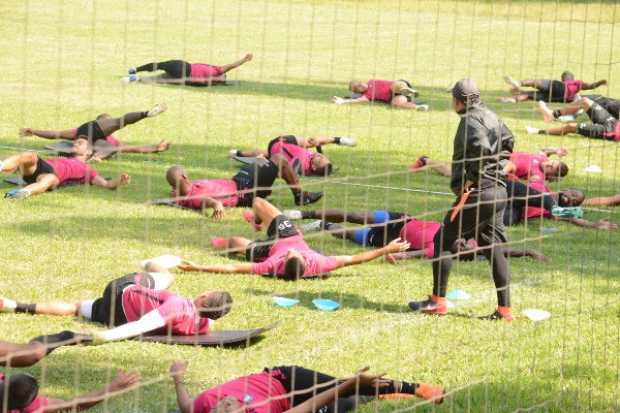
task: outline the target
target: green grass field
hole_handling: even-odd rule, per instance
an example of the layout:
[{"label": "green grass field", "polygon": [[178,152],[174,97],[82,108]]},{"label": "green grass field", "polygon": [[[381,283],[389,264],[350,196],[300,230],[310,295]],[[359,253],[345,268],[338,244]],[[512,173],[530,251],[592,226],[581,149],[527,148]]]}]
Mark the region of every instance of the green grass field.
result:
[{"label": "green grass field", "polygon": [[[357,210],[383,208],[440,219],[453,198],[388,188],[420,188],[447,192],[447,180],[426,174],[406,175],[406,165],[422,154],[449,160],[458,117],[450,110],[446,86],[465,76],[476,78],[488,104],[500,114],[517,137],[517,151],[560,145],[569,149],[570,174],[561,186],[580,187],[590,196],[620,193],[618,144],[570,136],[559,138],[525,135],[524,125],[544,126],[532,104],[500,105],[496,99],[507,91],[501,76],[553,78],[568,67],[584,80],[607,79],[610,85],[598,92],[620,98],[620,8],[616,2],[529,1],[525,2],[459,1],[179,1],[133,2],[117,0],[83,1],[8,0],[0,3],[0,55],[3,61],[0,115],[0,159],[23,149],[42,149],[46,140],[17,137],[18,127],[57,129],[74,127],[102,112],[116,114],[145,109],[162,100],[170,106],[166,114],[127,128],[117,135],[127,143],[148,143],[168,139],[174,144],[169,152],[153,156],[124,155],[96,167],[106,177],[127,171],[132,177],[132,184],[115,192],[74,186],[20,202],[1,200],[0,295],[25,301],[76,300],[99,296],[107,281],[136,269],[141,259],[170,252],[203,264],[227,261],[209,248],[211,236],[236,234],[256,236],[241,218],[241,209],[230,210],[221,224],[194,213],[146,205],[147,201],[169,195],[163,172],[170,165],[180,163],[196,178],[233,176],[238,165],[227,159],[227,149],[261,147],[278,134],[355,136],[360,143],[354,148],[325,148],[339,169],[331,180],[306,179],[307,188],[322,188],[326,195],[319,205]],[[610,412],[620,410],[620,294],[619,233],[591,231],[563,224],[534,222],[509,229],[510,240],[517,246],[541,249],[551,260],[543,265],[526,259],[511,261],[515,313],[529,307],[551,311],[552,319],[538,324],[521,317],[511,325],[476,320],[496,307],[495,294],[486,262],[455,264],[450,287],[468,290],[474,299],[455,308],[455,315],[439,318],[410,314],[405,303],[431,293],[431,264],[417,260],[392,266],[381,261],[338,271],[330,279],[292,283],[250,276],[179,274],[172,289],[189,297],[209,289],[228,289],[236,299],[232,313],[217,323],[219,329],[246,328],[282,321],[281,326],[247,349],[191,348],[129,342],[60,350],[29,370],[40,377],[44,394],[65,399],[100,386],[118,368],[139,369],[145,383],[139,390],[114,399],[93,411],[130,412],[165,412],[177,405],[167,368],[174,359],[189,360],[188,386],[194,394],[214,384],[273,365],[297,364],[342,376],[366,365],[395,377],[442,383],[452,392],[438,411],[471,412]],[[251,51],[256,59],[230,75],[242,85],[209,89],[121,84],[119,80],[129,66],[173,58],[223,65]],[[329,102],[331,96],[345,93],[349,78],[410,78],[433,109],[427,113],[401,111],[382,106],[337,107]],[[1,314],[0,339],[23,342],[36,335],[67,329],[87,332],[100,327],[75,319]],[[349,254],[361,249],[318,233],[310,238],[311,245],[330,254]],[[434,410],[426,404],[370,403],[364,411]],[[340,300],[343,308],[335,313],[318,312],[309,302],[319,296]],[[275,294],[299,297],[302,304],[289,310],[273,307],[270,296]],[[283,209],[294,206],[288,189],[277,189],[271,199]],[[620,221],[618,210],[587,211],[587,218]],[[583,169],[592,163],[602,166],[603,174],[587,175]],[[542,235],[542,226],[559,228],[555,234]]]}]

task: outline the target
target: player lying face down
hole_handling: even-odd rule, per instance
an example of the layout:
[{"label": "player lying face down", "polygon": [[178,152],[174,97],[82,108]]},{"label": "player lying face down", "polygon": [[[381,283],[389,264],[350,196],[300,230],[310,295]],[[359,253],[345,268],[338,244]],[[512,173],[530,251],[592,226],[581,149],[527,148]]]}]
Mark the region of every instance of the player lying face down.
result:
[{"label": "player lying face down", "polygon": [[213,218],[219,221],[224,215],[224,207],[244,207],[251,206],[254,197],[266,198],[272,193],[271,188],[278,175],[290,186],[296,205],[304,205],[318,201],[322,196],[322,192],[306,192],[301,190],[298,179],[288,162],[284,162],[280,169],[272,160],[258,159],[254,164],[243,166],[237,174],[230,179],[213,179],[191,180],[183,167],[177,165],[170,167],[166,173],[166,179],[172,189],[171,195],[177,204],[183,207],[198,210],[213,208]]},{"label": "player lying face down", "polygon": [[312,413],[316,412],[335,413],[343,413],[355,410],[359,404],[378,399],[408,399],[416,396],[436,404],[442,403],[444,395],[443,386],[387,379],[381,374],[369,374],[365,368],[352,377],[340,379],[323,373],[297,366],[282,366],[267,368],[260,372],[240,377],[205,390],[192,399],[183,383],[188,363],[178,361],[172,364],[170,371],[174,381],[178,405],[182,413],[230,413],[244,411],[260,413]]},{"label": "player lying face down", "polygon": [[240,237],[222,238],[214,240],[214,247],[222,249],[227,249],[232,253],[244,254],[249,263],[210,265],[198,265],[187,262],[179,266],[180,270],[189,271],[224,273],[241,273],[273,276],[290,280],[320,276],[345,266],[361,264],[391,253],[401,252],[410,248],[408,243],[397,239],[378,249],[350,256],[325,256],[311,249],[304,240],[302,235],[281,211],[264,199],[254,198],[252,219],[255,225],[265,225],[267,229],[267,240],[261,241],[253,241]]},{"label": "player lying face down", "polygon": [[73,143],[73,157],[50,158],[45,160],[34,152],[24,152],[10,157],[0,162],[0,172],[13,173],[20,173],[23,179],[28,184],[24,188],[14,189],[5,194],[5,198],[20,199],[50,191],[67,184],[76,183],[88,184],[112,190],[129,183],[130,179],[127,174],[122,174],[116,178],[108,180],[98,175],[97,171],[86,164],[86,160],[92,155],[92,150],[86,139],[80,138]]},{"label": "player lying face down", "polygon": [[6,376],[0,372],[0,411],[11,413],[44,413],[85,410],[113,397],[137,387],[140,383],[140,375],[136,372],[119,371],[116,377],[109,383],[97,390],[86,393],[69,400],[52,399],[39,394],[39,383],[32,375],[22,373]]},{"label": "player lying face down", "polygon": [[[420,220],[401,212],[392,212],[381,210],[362,212],[356,212],[334,209],[307,211],[292,210],[284,211],[285,215],[291,219],[321,219],[301,227],[304,232],[326,230],[335,237],[341,239],[347,239],[359,245],[375,247],[382,247],[396,239],[400,239],[409,243],[410,247],[407,251],[388,255],[388,260],[393,263],[397,260],[413,258],[433,258],[435,236],[441,227],[440,222]],[[462,252],[458,255],[458,259],[469,259],[477,246],[475,239],[465,243],[460,238],[451,250],[455,253]],[[534,250],[514,250],[506,248],[504,252],[506,256],[515,257],[522,257],[527,256],[537,260],[547,260],[543,254]],[[353,229],[346,229],[338,224],[343,222],[362,224],[366,226]]]},{"label": "player lying face down", "polygon": [[159,334],[169,334],[183,336],[208,333],[213,320],[219,319],[228,313],[232,305],[232,299],[229,293],[224,291],[206,291],[192,300],[181,297],[166,290],[174,280],[171,274],[154,264],[150,263],[146,272],[133,273],[114,280],[106,286],[101,297],[94,300],[86,300],[75,304],[58,302],[50,303],[22,303],[7,299],[0,299],[0,310],[6,312],[67,316],[80,316],[88,320],[98,322],[114,328],[92,334],[95,341],[113,341],[122,340],[148,333]]}]

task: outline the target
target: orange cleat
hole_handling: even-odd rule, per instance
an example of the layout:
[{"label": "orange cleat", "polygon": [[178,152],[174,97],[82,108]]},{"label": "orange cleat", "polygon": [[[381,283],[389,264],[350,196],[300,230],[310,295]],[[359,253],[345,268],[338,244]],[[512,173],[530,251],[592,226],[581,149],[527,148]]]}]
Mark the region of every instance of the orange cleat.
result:
[{"label": "orange cleat", "polygon": [[421,383],[418,387],[415,392],[417,396],[429,401],[435,404],[441,404],[443,401],[445,392],[444,387],[440,385],[434,385]]}]

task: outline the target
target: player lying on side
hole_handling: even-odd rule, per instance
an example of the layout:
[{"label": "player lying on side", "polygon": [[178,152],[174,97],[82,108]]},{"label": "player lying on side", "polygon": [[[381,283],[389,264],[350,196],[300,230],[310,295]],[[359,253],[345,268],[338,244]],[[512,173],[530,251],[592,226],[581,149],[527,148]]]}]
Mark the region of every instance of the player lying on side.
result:
[{"label": "player lying on side", "polygon": [[[505,82],[511,86],[511,91],[512,97],[503,97],[499,100],[504,103],[517,103],[530,100],[536,101],[555,102],[570,102],[574,101],[581,90],[591,90],[606,84],[607,80],[601,80],[591,83],[587,83],[580,80],[575,80],[573,74],[569,71],[564,71],[561,76],[561,80],[552,80],[548,79],[526,80],[517,81],[508,76],[504,77]],[[536,89],[532,91],[523,91],[524,87]]]},{"label": "player lying on side", "polygon": [[302,235],[282,212],[263,198],[255,198],[253,202],[253,214],[251,218],[255,225],[265,225],[267,229],[267,241],[252,241],[241,237],[219,238],[212,241],[214,247],[228,250],[232,253],[244,254],[249,263],[230,264],[198,265],[187,262],[177,267],[184,271],[192,271],[218,273],[240,273],[273,276],[284,279],[293,280],[320,276],[345,266],[361,264],[389,254],[406,251],[409,247],[408,243],[397,239],[382,248],[364,252],[351,256],[325,256],[311,249],[304,240]]},{"label": "player lying on side", "polygon": [[147,268],[148,272],[133,273],[114,280],[107,285],[101,297],[95,300],[87,300],[76,303],[55,302],[51,303],[23,303],[4,298],[0,300],[0,311],[46,315],[69,316],[80,316],[87,320],[97,322],[113,328],[91,334],[95,342],[104,342],[122,340],[149,333],[156,334],[169,334],[183,336],[201,334],[207,334],[213,321],[227,315],[232,305],[232,298],[228,292],[220,291],[205,291],[193,300],[181,297],[166,290],[171,284],[174,278],[171,274],[151,262]]},{"label": "player lying on side", "polygon": [[378,375],[367,373],[367,368],[360,371],[352,377],[341,379],[299,366],[282,366],[266,368],[260,372],[240,377],[210,388],[203,391],[195,397],[191,397],[183,383],[188,363],[179,361],[172,364],[170,372],[174,382],[178,403],[181,413],[230,413],[244,411],[250,412],[291,413],[343,413],[355,410],[360,404],[374,400],[396,398],[404,399],[416,396],[436,404],[443,403],[444,388],[439,385],[401,381],[385,378],[383,374]]},{"label": "player lying on side", "polygon": [[44,413],[85,410],[102,402],[139,386],[141,378],[136,371],[127,372],[120,370],[112,381],[101,388],[81,395],[69,400],[54,399],[39,395],[39,385],[37,379],[28,374],[20,373],[6,376],[0,372],[0,411],[10,413]]},{"label": "player lying on side", "polygon": [[[323,145],[332,144],[347,146],[355,146],[357,142],[353,139],[348,137],[335,137],[319,136],[306,138],[289,135],[277,137],[271,140],[266,151],[258,149],[252,150],[242,150],[232,149],[229,156],[252,157],[260,156],[270,159],[282,168],[282,162],[287,161],[291,165],[296,174],[303,176],[325,176],[330,175],[333,171],[333,165],[327,156],[318,151]],[[317,152],[310,151],[309,148],[317,148]]]},{"label": "player lying on side", "polygon": [[[552,111],[544,102],[539,102],[538,110],[543,116],[544,122],[549,123],[555,120],[560,120],[568,116],[573,118],[583,110],[581,102],[577,101],[566,105]],[[616,119],[620,119],[620,100],[599,95],[584,95],[583,98],[591,101],[597,104],[605,110]]]},{"label": "player lying on side", "polygon": [[230,179],[212,179],[190,180],[185,171],[181,166],[176,165],[169,168],[166,174],[166,178],[172,189],[171,196],[177,204],[183,207],[198,210],[213,208],[213,218],[219,221],[224,215],[224,207],[251,207],[254,197],[266,198],[272,193],[271,188],[275,180],[279,176],[290,186],[296,205],[306,205],[318,201],[322,196],[322,192],[306,192],[301,190],[298,178],[288,162],[283,162],[280,169],[271,160],[261,159],[251,165],[244,165],[237,174]]},{"label": "player lying on side", "polygon": [[86,139],[80,138],[73,143],[73,156],[43,159],[36,152],[24,152],[10,157],[0,162],[0,172],[11,173],[19,172],[26,183],[26,187],[10,190],[5,194],[5,198],[20,199],[54,190],[59,187],[73,183],[88,184],[112,190],[129,183],[131,178],[125,173],[116,178],[108,180],[102,177],[92,168],[86,164],[86,160],[92,155],[92,150]]},{"label": "player lying on side", "polygon": [[[227,65],[219,66],[209,64],[197,63],[193,64],[182,60],[172,60],[148,63],[137,67],[133,67],[128,70],[128,76],[123,79],[127,83],[135,82],[152,83],[180,84],[194,86],[209,86],[226,82],[226,73],[252,60],[253,55],[249,53],[237,61]],[[165,73],[154,76],[146,77],[141,77],[136,73],[144,71],[149,72],[163,71]]]},{"label": "player lying on side", "polygon": [[[512,177],[528,181],[531,180],[537,180],[556,181],[566,176],[569,171],[568,165],[562,161],[554,159],[550,159],[550,155],[556,155],[562,157],[567,155],[567,150],[562,148],[541,149],[538,153],[513,152],[510,157],[511,164],[507,173]],[[431,159],[427,156],[423,156],[417,159],[409,168],[410,172],[418,172],[429,169],[445,177],[450,177],[452,172],[452,168],[450,163]]]},{"label": "player lying on side", "polygon": [[356,80],[349,82],[349,90],[360,97],[346,98],[335,96],[331,100],[338,105],[346,104],[375,102],[376,101],[387,103],[393,107],[418,110],[419,111],[429,111],[429,106],[415,103],[414,99],[418,94],[409,82],[405,80],[390,81],[390,80],[371,79],[366,83]]},{"label": "player lying on side", "polygon": [[[411,244],[408,251],[388,255],[388,259],[393,262],[397,260],[415,258],[433,258],[434,252],[434,237],[441,226],[440,222],[420,220],[401,212],[389,212],[385,210],[379,210],[363,212],[356,212],[334,209],[311,211],[289,210],[283,212],[290,219],[319,219],[302,227],[303,232],[326,230],[335,237],[341,239],[346,239],[363,246],[382,247],[396,239],[401,239]],[[530,257],[536,260],[545,261],[546,257],[540,252],[533,250],[514,250],[506,248],[504,252],[507,257]],[[476,241],[466,242],[460,238],[453,248],[453,252],[460,252],[459,259],[466,259],[471,256],[466,252],[476,247]],[[366,226],[353,229],[345,229],[340,223],[344,222],[362,224]]]},{"label": "player lying on side", "polygon": [[137,146],[133,145],[126,145],[113,135],[117,131],[127,126],[138,122],[146,118],[152,118],[166,111],[168,107],[164,104],[159,104],[147,111],[128,113],[119,118],[115,118],[106,113],[98,115],[96,119],[85,123],[76,128],[61,130],[41,130],[30,128],[23,128],[19,130],[20,136],[35,136],[47,139],[56,139],[75,140],[79,138],[85,138],[92,144],[95,150],[94,158],[99,160],[107,158],[117,153],[153,153],[162,152],[168,150],[170,145],[167,141],[162,141],[158,144]]}]

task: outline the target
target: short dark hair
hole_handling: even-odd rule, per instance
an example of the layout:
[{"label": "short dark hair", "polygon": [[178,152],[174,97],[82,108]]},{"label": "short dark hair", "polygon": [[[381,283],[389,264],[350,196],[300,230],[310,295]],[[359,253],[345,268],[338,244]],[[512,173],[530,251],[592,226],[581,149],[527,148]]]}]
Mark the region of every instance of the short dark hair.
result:
[{"label": "short dark hair", "polygon": [[38,382],[34,377],[28,374],[16,374],[11,376],[0,383],[0,411],[4,411],[5,407],[3,406],[5,387],[6,386],[8,393],[8,397],[6,409],[7,411],[24,409],[34,401],[38,394]]},{"label": "short dark hair", "polygon": [[564,177],[568,174],[569,170],[569,168],[567,164],[561,161],[560,160],[558,170],[558,174],[560,177]]},{"label": "short dark hair", "polygon": [[563,190],[559,192],[558,203],[560,207],[574,206],[578,206],[582,204],[585,199],[585,196],[581,190],[573,188]]},{"label": "short dark hair", "polygon": [[304,275],[305,269],[305,262],[301,257],[293,256],[287,258],[285,263],[284,270],[284,275],[286,279],[295,280],[299,278]]},{"label": "short dark hair", "polygon": [[214,320],[221,318],[230,312],[232,305],[233,301],[232,297],[229,292],[223,291],[215,291],[209,296],[209,300],[205,304],[205,306],[199,309],[199,314],[201,317],[208,318]]},{"label": "short dark hair", "polygon": [[333,172],[333,164],[329,161],[323,168],[317,169],[314,170],[314,175],[321,176],[328,176],[332,174]]},{"label": "short dark hair", "polygon": [[563,81],[574,80],[574,74],[571,72],[567,70],[568,71],[564,71],[561,75],[561,80]]}]

